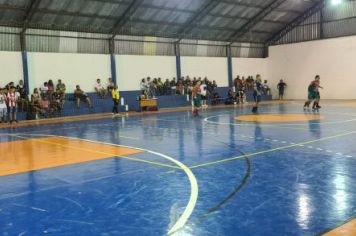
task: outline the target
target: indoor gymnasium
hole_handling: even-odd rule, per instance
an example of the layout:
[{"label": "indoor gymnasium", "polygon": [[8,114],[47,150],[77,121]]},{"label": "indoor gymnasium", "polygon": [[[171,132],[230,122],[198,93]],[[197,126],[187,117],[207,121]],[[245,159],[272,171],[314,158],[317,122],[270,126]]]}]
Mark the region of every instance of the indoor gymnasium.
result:
[{"label": "indoor gymnasium", "polygon": [[0,236],[7,236],[117,236],[328,236],[356,236],[356,1],[352,0],[0,0]]}]

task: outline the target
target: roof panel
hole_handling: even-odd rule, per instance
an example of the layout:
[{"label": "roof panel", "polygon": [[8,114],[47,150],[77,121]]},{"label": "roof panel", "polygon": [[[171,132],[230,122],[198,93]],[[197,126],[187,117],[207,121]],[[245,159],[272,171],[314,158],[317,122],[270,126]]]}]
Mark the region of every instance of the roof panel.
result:
[{"label": "roof panel", "polygon": [[[57,28],[72,30],[74,28],[85,31],[90,27],[90,31],[97,32],[109,31],[126,11],[132,0],[41,0],[40,4],[33,17],[30,24],[39,27],[42,25],[51,25]],[[182,26],[189,24],[191,19],[204,9],[211,0],[143,0],[143,3],[135,10],[133,14],[128,14],[126,22],[120,32],[129,32],[130,34],[149,35],[177,35],[177,32],[181,32]],[[194,28],[185,36],[219,40],[226,39],[253,18],[274,0],[219,0],[218,4],[208,13],[194,22]],[[248,33],[243,36],[244,40],[251,38],[251,34],[258,40],[264,39],[267,34],[262,32],[278,32],[284,24],[280,22],[289,22],[298,16],[300,12],[304,11],[316,3],[317,0],[288,0],[276,10],[267,15],[264,20],[252,26]],[[0,23],[4,24],[9,21],[13,22],[17,20],[17,25],[21,25],[25,8],[29,7],[30,0],[0,0]],[[274,24],[270,21],[277,21],[280,23]],[[5,11],[4,8],[11,8]]]}]

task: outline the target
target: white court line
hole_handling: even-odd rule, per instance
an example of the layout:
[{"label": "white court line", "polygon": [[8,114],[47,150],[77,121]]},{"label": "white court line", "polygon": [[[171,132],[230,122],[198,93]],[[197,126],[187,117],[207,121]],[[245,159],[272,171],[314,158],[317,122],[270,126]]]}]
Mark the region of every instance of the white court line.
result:
[{"label": "white court line", "polygon": [[[124,147],[143,151],[159,156],[174,163],[178,166],[185,172],[188,177],[190,183],[191,191],[190,197],[187,205],[184,211],[180,217],[177,221],[168,232],[168,235],[175,233],[184,227],[193,212],[197,202],[198,194],[199,189],[196,177],[192,172],[189,167],[177,160],[164,154],[146,149],[142,148],[133,147],[129,146],[103,142],[73,137],[66,136],[50,135],[41,135],[46,137],[59,137],[76,140],[84,141],[101,144],[120,147]],[[19,136],[8,134],[11,136],[17,137]],[[33,136],[30,134],[24,134],[26,135]],[[40,135],[38,134],[34,136]]]}]

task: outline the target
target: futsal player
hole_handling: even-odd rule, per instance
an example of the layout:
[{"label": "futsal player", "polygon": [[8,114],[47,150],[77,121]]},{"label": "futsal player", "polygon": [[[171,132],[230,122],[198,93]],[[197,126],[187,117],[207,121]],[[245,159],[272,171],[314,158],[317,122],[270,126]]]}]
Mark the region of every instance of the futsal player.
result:
[{"label": "futsal player", "polygon": [[264,88],[263,90],[262,80],[260,75],[257,75],[256,78],[256,80],[254,84],[254,93],[253,91],[254,102],[255,102],[253,107],[252,110],[253,113],[257,113],[258,109],[259,102],[261,101],[261,95],[263,94]]},{"label": "futsal player", "polygon": [[324,88],[320,86],[320,76],[318,75],[316,75],[314,81],[312,81],[308,87],[308,99],[305,103],[304,106],[304,110],[307,109],[308,109],[312,101],[313,103],[313,107],[312,105],[313,110],[315,110],[321,108],[321,107],[319,104],[320,98],[320,94],[319,89],[323,89]]},{"label": "futsal player", "polygon": [[199,114],[199,108],[200,110],[202,103],[201,105],[202,100],[201,95],[201,88],[200,90],[201,81],[198,81],[196,85],[193,87],[192,94],[193,101],[192,102],[192,108],[193,116],[198,116]]}]

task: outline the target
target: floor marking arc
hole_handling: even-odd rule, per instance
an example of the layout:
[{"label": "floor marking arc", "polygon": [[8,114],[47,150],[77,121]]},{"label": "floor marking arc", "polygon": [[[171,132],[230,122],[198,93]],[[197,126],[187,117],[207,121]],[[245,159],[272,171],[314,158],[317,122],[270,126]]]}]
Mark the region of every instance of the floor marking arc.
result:
[{"label": "floor marking arc", "polygon": [[[124,145],[120,145],[109,143],[101,142],[90,140],[66,136],[46,135],[44,136],[53,136],[71,139],[85,141],[94,143],[103,144],[114,146],[130,148],[143,151],[159,156],[176,164],[179,167],[174,168],[183,170],[186,174],[188,178],[190,183],[191,191],[190,197],[187,205],[181,216],[168,232],[168,235],[172,235],[184,227],[193,212],[197,202],[198,195],[199,189],[197,180],[195,176],[190,169],[190,168],[185,165],[179,161],[175,159],[164,154],[153,151],[146,149],[128,146]],[[26,139],[28,138],[16,135],[9,135],[14,136],[22,139]]]}]

